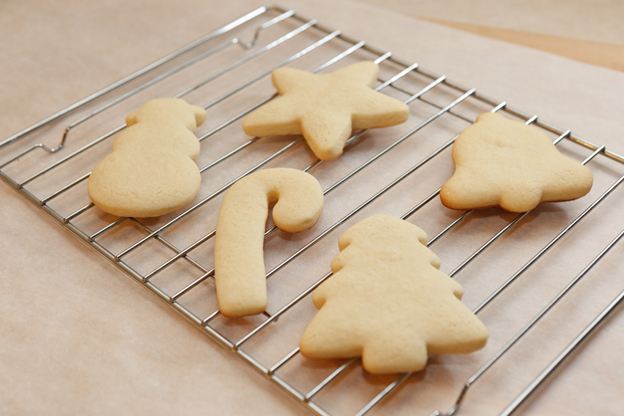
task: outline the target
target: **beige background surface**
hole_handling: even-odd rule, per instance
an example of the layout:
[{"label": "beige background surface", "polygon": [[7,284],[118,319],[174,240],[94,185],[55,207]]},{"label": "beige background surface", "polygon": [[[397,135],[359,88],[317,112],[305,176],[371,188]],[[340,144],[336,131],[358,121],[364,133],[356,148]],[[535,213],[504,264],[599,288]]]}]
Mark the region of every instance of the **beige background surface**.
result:
[{"label": "beige background surface", "polygon": [[478,0],[469,2],[452,0],[436,1],[382,0],[359,0],[364,2],[410,16],[435,22],[457,29],[555,54],[587,63],[621,71],[624,71],[624,29],[620,23],[624,18],[624,3],[618,0],[588,1],[581,0],[545,1],[524,0],[516,1]]},{"label": "beige background surface", "polygon": [[624,45],[624,28],[619,24],[624,14],[624,3],[618,0],[600,0],[594,1],[572,0],[551,0],[547,1],[531,0],[474,0],[469,2],[458,0],[426,1],[392,0],[358,0],[418,17],[506,29],[577,39]]},{"label": "beige background surface", "polygon": [[[0,287],[0,413],[13,414],[304,414],[303,410],[241,362],[210,341],[98,255],[81,244],[3,183],[0,187],[0,249],[2,261]],[[0,6],[0,38],[12,40],[1,44],[0,106],[9,110],[0,115],[1,131],[7,136],[259,5],[251,1],[240,1],[224,7],[204,2],[187,3],[185,8],[164,2],[112,2],[76,3],[59,8],[47,3],[34,5],[6,2]],[[621,139],[624,74],[478,37],[343,1],[314,5],[289,1],[299,12],[404,57],[496,97],[505,98],[511,104],[621,152],[624,145]],[[620,313],[599,332],[582,352],[530,406],[527,414],[584,414],[595,410],[612,415],[624,405],[620,391],[624,390],[622,357],[624,321]],[[545,330],[532,338],[533,346],[518,353],[469,397],[464,414],[496,414],[509,397],[496,395],[503,385],[517,392],[530,380],[505,377],[539,359],[538,370],[624,286],[617,259],[623,251],[620,245],[595,274],[609,278],[587,283]],[[599,214],[614,221],[601,237],[576,246],[590,257],[624,225],[606,211]],[[509,306],[521,311],[534,295],[552,296],[557,286],[530,291]],[[567,331],[551,349],[538,337],[561,326]],[[402,413],[411,413],[417,404],[410,401],[410,389],[403,389],[393,399],[404,404]],[[622,204],[621,191],[612,204]],[[583,229],[572,238],[582,241]],[[507,317],[496,324],[505,327]],[[541,217],[550,218],[547,210]]]}]

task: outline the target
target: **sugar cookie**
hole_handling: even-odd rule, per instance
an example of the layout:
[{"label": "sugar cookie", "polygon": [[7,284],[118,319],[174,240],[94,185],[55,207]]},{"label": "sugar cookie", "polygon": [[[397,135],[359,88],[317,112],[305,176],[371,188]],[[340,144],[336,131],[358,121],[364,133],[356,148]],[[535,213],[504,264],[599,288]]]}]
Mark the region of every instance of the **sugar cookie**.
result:
[{"label": "sugar cookie", "polygon": [[291,233],[302,232],[312,227],[317,221],[324,207],[324,198],[320,183],[311,175],[299,170],[284,168],[276,168],[255,172],[238,181],[227,191],[219,211],[215,240],[215,276],[218,304],[222,314],[229,317],[237,317],[262,313],[267,307],[266,275],[263,256],[264,235],[270,204],[277,202],[273,208],[273,220],[281,230]]},{"label": "sugar cookie", "polygon": [[440,196],[444,205],[450,208],[464,210],[500,206],[507,211],[516,212],[525,212],[533,209],[541,202],[553,202],[573,200],[586,195],[592,187],[593,179],[591,171],[586,167],[564,156],[559,152],[545,133],[536,128],[517,121],[510,120],[499,114],[487,112],[477,117],[477,122],[462,132],[454,143],[452,155],[456,170],[453,176],[441,189]]},{"label": "sugar cookie", "polygon": [[402,102],[372,89],[379,73],[379,66],[370,60],[354,64],[329,74],[318,75],[290,68],[280,68],[272,72],[272,81],[279,93],[280,97],[264,105],[247,116],[243,122],[243,128],[248,135],[259,137],[278,135],[302,134],[313,152],[320,160],[332,160],[340,155],[346,142],[353,130],[359,130],[392,126],[407,121],[410,109]]},{"label": "sugar cookie", "polygon": [[198,139],[193,133],[197,126],[205,122],[206,112],[203,108],[188,104],[183,99],[155,99],[147,102],[137,111],[129,115],[126,119],[127,128],[117,136],[113,143],[113,152],[97,164],[88,180],[88,193],[94,204],[107,213],[124,217],[153,217],[162,215],[175,210],[189,203],[197,194],[201,180],[200,172],[194,161],[199,156],[200,146]]},{"label": "sugar cookie", "polygon": [[461,285],[439,271],[440,259],[426,247],[427,236],[421,229],[405,221],[386,215],[376,215],[361,221],[347,230],[339,239],[340,254],[330,263],[334,275],[320,285],[313,294],[313,301],[319,311],[305,331],[300,343],[301,354],[309,358],[326,359],[362,357],[363,366],[370,373],[377,374],[418,371],[425,367],[428,354],[468,353],[484,347],[489,332],[475,315],[460,301],[463,291]]}]

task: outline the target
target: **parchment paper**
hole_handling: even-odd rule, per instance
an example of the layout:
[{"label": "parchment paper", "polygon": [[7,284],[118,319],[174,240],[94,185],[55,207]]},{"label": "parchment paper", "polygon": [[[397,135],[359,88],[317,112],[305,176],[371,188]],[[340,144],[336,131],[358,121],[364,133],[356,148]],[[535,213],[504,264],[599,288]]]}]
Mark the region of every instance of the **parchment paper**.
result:
[{"label": "parchment paper", "polygon": [[[0,336],[0,414],[305,414],[304,410],[234,356],[211,341],[4,184],[0,186]],[[3,138],[261,5],[255,2],[108,2],[30,3],[4,2],[0,13],[2,111],[0,123]],[[284,0],[282,4],[320,22],[498,98],[597,143],[624,153],[621,137],[624,75],[508,44],[485,39],[347,1],[298,2]],[[486,349],[469,356],[433,357],[427,370],[411,378],[376,409],[373,414],[425,414],[450,407],[465,380],[530,319],[624,227],[621,209],[624,191],[617,190],[515,284],[478,315],[492,332]],[[624,287],[619,245],[539,324],[471,389],[460,414],[497,414]],[[623,318],[620,313],[608,322],[526,409],[526,414],[616,414],[624,404]],[[465,289],[464,302],[473,309],[624,173],[622,166],[602,158],[589,163],[597,181],[590,195],[576,202],[541,206],[456,276]],[[266,263],[268,271],[385,185],[466,127],[468,123],[446,114],[327,197],[326,209],[316,228],[295,236],[277,233],[266,242]],[[271,314],[328,271],[340,233],[363,217],[380,212],[400,216],[440,186],[453,171],[449,149],[440,155],[270,279],[268,283]],[[241,57],[241,50],[227,49],[216,62],[209,60],[126,102],[72,133],[66,149],[54,156],[34,152],[7,171],[23,179],[116,126],[147,97],[171,95],[197,77],[205,77]],[[424,103],[415,101],[408,124],[365,135],[338,160],[321,165],[312,172],[326,188],[438,110]],[[448,273],[515,216],[497,209],[477,213],[431,247],[442,259],[442,270]],[[246,345],[244,350],[269,366],[293,349],[315,310],[308,298]],[[351,415],[395,378],[367,376],[358,364],[314,399],[327,411]],[[238,81],[267,68],[323,37],[318,32],[306,33],[294,43],[285,43],[269,56],[263,56],[187,97],[190,102],[203,105],[227,92]],[[211,169],[204,179],[198,201],[296,138],[263,139],[228,162],[227,169]],[[214,228],[220,196],[162,234],[178,247],[185,247]],[[203,134],[274,91],[266,78],[211,110],[209,120],[197,133]],[[110,139],[53,175],[32,182],[26,189],[38,195],[71,181],[110,151]],[[325,377],[340,363],[312,362],[297,356],[277,374],[305,393]],[[203,166],[248,139],[236,123],[203,142],[198,165]],[[433,237],[459,215],[434,200],[409,219]],[[125,259],[142,274],[148,272],[172,254],[151,241]],[[179,261],[152,280],[165,290],[174,291],[202,274]],[[209,281],[183,299],[187,307],[201,317],[215,310],[214,288]],[[97,240],[115,253],[145,234],[129,223]],[[84,182],[50,204],[65,216],[87,203]],[[337,41],[292,63],[293,67],[312,69],[348,46]],[[305,145],[299,145],[266,166],[304,167],[315,160]],[[236,340],[262,319],[232,322],[218,318],[213,325]],[[96,231],[112,219],[96,211],[75,220],[80,229]],[[300,25],[289,21],[261,35],[259,47]],[[24,142],[55,144],[64,125],[58,125]],[[212,243],[206,243],[191,254],[207,269],[212,268]],[[443,107],[460,95],[455,91],[442,89],[425,97]],[[580,161],[591,152],[564,141],[561,152]],[[466,102],[456,112],[472,118],[489,107]],[[426,85],[424,77],[412,76],[401,84],[415,92]],[[360,51],[334,67],[375,56]],[[381,76],[387,78],[401,68],[384,63]],[[144,222],[155,229],[176,215]],[[240,31],[247,38],[253,31],[251,25]],[[8,147],[2,160],[20,147]]]}]

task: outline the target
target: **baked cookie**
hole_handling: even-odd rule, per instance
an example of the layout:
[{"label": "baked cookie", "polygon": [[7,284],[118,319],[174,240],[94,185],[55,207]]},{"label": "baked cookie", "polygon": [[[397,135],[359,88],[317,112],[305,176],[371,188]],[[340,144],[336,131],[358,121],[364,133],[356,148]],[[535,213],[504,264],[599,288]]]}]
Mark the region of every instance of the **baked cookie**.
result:
[{"label": "baked cookie", "polygon": [[88,193],[93,203],[105,212],[122,217],[153,217],[162,215],[175,210],[189,203],[198,192],[201,180],[200,172],[194,161],[199,156],[200,146],[198,139],[192,132],[205,121],[206,112],[203,108],[189,104],[181,99],[155,99],[147,102],[137,111],[129,115],[126,119],[127,128],[118,135],[113,143],[113,152],[100,161],[93,170],[88,180]]},{"label": "baked cookie", "polygon": [[284,168],[276,168],[255,172],[239,180],[227,191],[219,211],[215,240],[215,275],[218,304],[222,314],[229,317],[240,317],[264,312],[267,306],[266,275],[263,256],[264,235],[270,205],[276,203],[273,209],[273,219],[277,227],[286,232],[295,233],[304,231],[312,227],[317,221],[324,207],[324,196],[320,184],[312,175],[299,170]]},{"label": "baked cookie", "polygon": [[510,120],[500,114],[488,112],[477,117],[477,122],[462,132],[453,145],[452,155],[456,170],[451,179],[441,188],[440,195],[443,204],[448,208],[464,210],[501,206],[505,210],[513,212],[525,212],[533,209],[541,202],[552,202],[573,200],[586,195],[591,189],[593,182],[592,172],[586,167],[564,156],[559,152],[546,134],[538,129],[521,122]]},{"label": "baked cookie", "polygon": [[402,102],[371,89],[379,75],[379,66],[371,61],[365,61],[344,68],[329,74],[318,75],[291,68],[280,68],[272,72],[272,81],[281,96],[260,107],[244,119],[243,128],[248,135],[259,137],[279,135],[302,134],[313,152],[320,160],[330,160],[339,156],[352,131],[366,129],[392,126],[407,121],[410,109]]},{"label": "baked cookie", "polygon": [[347,230],[339,239],[340,253],[330,265],[334,275],[320,285],[313,294],[313,303],[320,310],[305,331],[300,343],[301,353],[308,358],[323,359],[349,358],[361,356],[364,368],[370,373],[377,374],[419,371],[426,366],[428,354],[468,353],[484,347],[489,332],[475,315],[459,301],[464,291],[458,283],[439,271],[440,259],[426,247],[427,237],[424,231],[408,222],[386,215],[376,215],[361,221]]}]

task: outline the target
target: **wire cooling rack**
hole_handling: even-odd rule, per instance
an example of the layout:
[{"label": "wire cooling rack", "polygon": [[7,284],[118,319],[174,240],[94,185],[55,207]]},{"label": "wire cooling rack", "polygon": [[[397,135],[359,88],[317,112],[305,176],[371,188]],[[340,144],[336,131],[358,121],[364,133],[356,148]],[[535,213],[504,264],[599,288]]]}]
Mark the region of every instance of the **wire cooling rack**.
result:
[{"label": "wire cooling rack", "polygon": [[[588,222],[592,231],[606,214],[590,215],[624,181],[624,157],[564,130],[425,69],[278,6],[263,6],[28,128],[0,142],[0,176],[76,236],[159,297],[220,345],[225,347],[315,414],[364,414],[370,411],[415,413],[417,409],[405,404],[405,395],[418,396],[419,389],[437,398],[426,386],[436,386],[435,368],[444,365],[466,378],[451,383],[451,393],[425,412],[450,404],[448,412],[433,411],[432,415],[455,414],[469,396],[472,386],[504,357],[597,264],[624,234],[620,232],[579,271],[563,266],[558,272],[574,279],[555,289],[557,294],[507,335],[491,330],[491,348],[465,357],[431,359],[432,380],[423,383],[423,375],[372,376],[362,372],[359,360],[309,362],[299,355],[298,339],[314,313],[309,294],[332,274],[327,272],[339,234],[364,216],[379,212],[402,213],[401,218],[412,219],[419,212],[418,226],[431,229],[429,246],[443,239],[445,247],[436,248],[445,263],[457,263],[448,273],[451,277],[490,254],[504,263],[488,260],[475,266],[480,273],[501,276],[508,266],[513,271],[494,281],[495,291],[471,291],[471,281],[463,282],[467,293],[474,293],[477,315],[525,275],[553,273],[541,258],[569,248],[571,229]],[[457,213],[441,207],[437,197],[442,183],[452,172],[449,150],[458,134],[483,111],[501,112],[546,131],[563,153],[590,166],[597,181],[591,195],[566,205],[553,221],[548,208],[518,215],[492,210]],[[203,148],[198,163],[204,180],[195,205],[158,219],[115,218],[100,211],[87,199],[86,182],[92,167],[109,151],[113,136],[126,127],[117,123],[147,99],[163,96],[182,97],[208,110],[208,122],[197,131]],[[323,185],[328,204],[321,221],[313,229],[296,236],[284,234],[269,223],[265,247],[270,303],[265,315],[229,320],[219,315],[214,291],[212,253],[216,215],[223,193],[240,178],[256,170],[273,166],[295,166],[316,176]],[[268,80],[271,70],[288,65],[317,72],[365,59],[375,60],[382,69],[376,89],[409,103],[412,116],[406,125],[380,130],[359,132],[348,140],[344,155],[332,163],[316,160],[301,138],[245,138],[239,123],[247,114],[276,96]],[[530,383],[514,391],[516,398],[500,411],[504,416],[515,412],[623,300],[623,291],[573,339],[565,339],[565,347],[540,373],[528,375]],[[547,217],[556,224],[557,233],[543,232],[538,220]],[[532,238],[522,238],[525,229]]]}]

